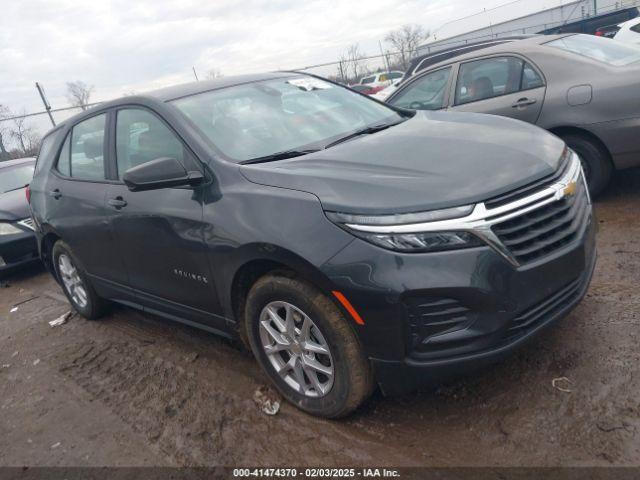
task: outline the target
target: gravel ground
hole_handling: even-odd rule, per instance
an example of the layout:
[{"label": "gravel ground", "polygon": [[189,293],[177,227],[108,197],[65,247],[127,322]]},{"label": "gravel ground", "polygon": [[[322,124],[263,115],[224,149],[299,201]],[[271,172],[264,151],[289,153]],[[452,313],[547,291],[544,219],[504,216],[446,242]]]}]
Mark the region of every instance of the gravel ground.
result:
[{"label": "gravel ground", "polygon": [[[502,466],[575,466],[640,465],[640,348],[639,336],[640,279],[640,170],[618,174],[609,190],[596,202],[599,258],[593,282],[585,299],[571,315],[506,361],[479,374],[432,391],[391,399],[376,395],[358,412],[342,422],[314,419],[285,404],[276,416],[265,416],[252,400],[255,390],[268,383],[248,353],[232,343],[215,336],[118,306],[105,320],[90,322],[74,316],[63,326],[51,328],[47,322],[70,310],[56,283],[38,266],[10,277],[8,288],[0,288],[0,465],[95,466],[289,465]],[[564,380],[555,388],[551,381],[562,376]]]}]

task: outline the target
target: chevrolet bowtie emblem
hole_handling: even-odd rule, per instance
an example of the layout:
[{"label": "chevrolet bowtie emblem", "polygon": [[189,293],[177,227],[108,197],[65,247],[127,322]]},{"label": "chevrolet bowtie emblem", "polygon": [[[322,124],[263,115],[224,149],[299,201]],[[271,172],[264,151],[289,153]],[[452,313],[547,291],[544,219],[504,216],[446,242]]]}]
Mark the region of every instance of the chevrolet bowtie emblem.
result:
[{"label": "chevrolet bowtie emblem", "polygon": [[576,194],[577,188],[577,183],[576,181],[572,181],[563,189],[563,193],[565,197],[572,196]]}]

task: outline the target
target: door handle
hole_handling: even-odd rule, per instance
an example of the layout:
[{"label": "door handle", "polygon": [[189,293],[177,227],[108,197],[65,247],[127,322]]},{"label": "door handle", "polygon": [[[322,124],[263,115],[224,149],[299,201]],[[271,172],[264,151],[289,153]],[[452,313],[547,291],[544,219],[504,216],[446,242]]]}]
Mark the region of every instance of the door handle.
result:
[{"label": "door handle", "polygon": [[525,97],[520,99],[513,104],[512,105],[513,108],[518,108],[528,106],[537,103],[537,99],[530,99]]},{"label": "door handle", "polygon": [[47,193],[55,199],[59,199],[62,195],[59,189],[58,190],[57,188],[53,190]]},{"label": "door handle", "polygon": [[111,199],[108,200],[108,204],[116,209],[120,209],[128,205],[127,204],[127,203],[122,197],[118,196],[118,197]]}]

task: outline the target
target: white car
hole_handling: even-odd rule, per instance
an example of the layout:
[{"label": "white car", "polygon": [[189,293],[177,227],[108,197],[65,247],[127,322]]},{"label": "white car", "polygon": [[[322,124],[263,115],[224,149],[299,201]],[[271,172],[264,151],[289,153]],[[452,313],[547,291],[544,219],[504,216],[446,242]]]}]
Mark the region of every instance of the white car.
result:
[{"label": "white car", "polygon": [[618,41],[629,43],[640,44],[640,17],[636,18],[620,24],[620,29],[613,38]]},{"label": "white car", "polygon": [[361,79],[360,84],[369,86],[374,87],[386,87],[392,84],[393,81],[401,79],[404,75],[404,72],[398,71],[391,71],[387,72],[382,72],[370,75]]}]

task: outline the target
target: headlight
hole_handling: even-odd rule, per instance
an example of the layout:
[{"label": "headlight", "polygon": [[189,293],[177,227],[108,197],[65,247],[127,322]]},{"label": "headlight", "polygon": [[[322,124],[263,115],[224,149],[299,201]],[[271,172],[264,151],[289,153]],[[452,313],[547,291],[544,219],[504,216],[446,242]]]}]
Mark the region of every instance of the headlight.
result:
[{"label": "headlight", "polygon": [[4,223],[0,222],[0,235],[10,235],[19,233],[23,233],[23,231],[9,223]]},{"label": "headlight", "polygon": [[[404,233],[394,232],[394,226],[449,220],[464,217],[473,211],[474,205],[434,211],[406,214],[375,216],[355,215],[332,212],[327,212],[328,218],[352,234],[369,242],[386,249],[407,253],[432,252],[475,247],[486,245],[482,240],[472,233],[467,231],[429,231]],[[371,231],[367,231],[367,226],[372,227]],[[389,232],[380,231],[389,229]]]}]

